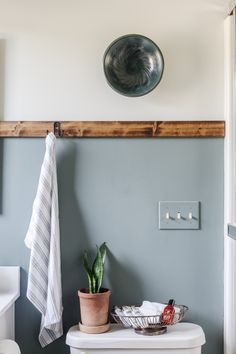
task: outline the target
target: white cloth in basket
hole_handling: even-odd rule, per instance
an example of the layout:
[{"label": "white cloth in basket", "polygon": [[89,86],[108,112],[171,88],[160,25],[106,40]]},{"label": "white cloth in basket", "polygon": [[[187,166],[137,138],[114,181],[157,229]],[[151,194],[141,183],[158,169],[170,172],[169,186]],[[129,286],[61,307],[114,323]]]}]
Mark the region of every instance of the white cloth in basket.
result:
[{"label": "white cloth in basket", "polygon": [[[147,301],[143,301],[142,305],[139,308],[140,313],[141,311],[141,315],[145,316],[149,316],[160,315],[163,311],[166,306],[166,304],[159,303]],[[176,307],[174,307],[175,311],[175,313],[179,313],[180,311],[180,309]]]},{"label": "white cloth in basket", "polygon": [[[115,308],[115,311],[118,316],[134,316],[132,317],[141,316],[153,316],[160,315],[163,311],[166,306],[166,304],[154,302],[147,301],[143,301],[142,305],[140,307],[134,306],[123,306],[122,309],[118,307]],[[175,313],[179,313],[180,309],[176,307],[174,307],[175,309]]]}]

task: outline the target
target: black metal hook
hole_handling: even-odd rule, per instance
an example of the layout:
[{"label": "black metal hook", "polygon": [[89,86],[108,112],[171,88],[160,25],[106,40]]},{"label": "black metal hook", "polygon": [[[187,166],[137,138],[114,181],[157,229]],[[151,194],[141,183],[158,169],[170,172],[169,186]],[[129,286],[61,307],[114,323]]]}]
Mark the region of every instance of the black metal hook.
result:
[{"label": "black metal hook", "polygon": [[63,131],[61,129],[60,122],[54,122],[54,135],[57,137],[62,137],[63,135]]}]

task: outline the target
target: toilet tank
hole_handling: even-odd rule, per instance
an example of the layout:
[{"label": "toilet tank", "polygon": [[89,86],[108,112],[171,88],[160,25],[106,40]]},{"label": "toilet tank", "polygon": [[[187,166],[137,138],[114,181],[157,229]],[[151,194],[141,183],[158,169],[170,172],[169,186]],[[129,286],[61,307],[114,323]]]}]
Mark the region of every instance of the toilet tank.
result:
[{"label": "toilet tank", "polygon": [[192,323],[179,323],[169,327],[165,334],[159,335],[147,336],[135,333],[132,328],[124,328],[117,324],[112,324],[110,331],[102,334],[87,334],[79,331],[78,326],[72,327],[69,331],[66,338],[66,344],[70,346],[70,353],[75,354],[132,354],[200,354],[202,345],[205,343],[205,336],[201,327]]},{"label": "toilet tank", "polygon": [[15,302],[20,294],[20,267],[16,266],[0,266],[0,340],[4,339],[8,339],[15,340]]}]

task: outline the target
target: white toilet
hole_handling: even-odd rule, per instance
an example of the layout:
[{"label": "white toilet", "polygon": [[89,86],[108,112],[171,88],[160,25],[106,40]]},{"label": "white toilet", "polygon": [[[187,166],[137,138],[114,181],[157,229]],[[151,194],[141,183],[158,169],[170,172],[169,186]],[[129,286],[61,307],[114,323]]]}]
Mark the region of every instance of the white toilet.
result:
[{"label": "white toilet", "polygon": [[202,345],[205,343],[205,336],[201,327],[192,323],[179,323],[169,327],[166,333],[161,335],[146,336],[140,334],[136,334],[132,328],[124,328],[117,324],[111,324],[111,330],[102,334],[87,334],[79,331],[78,326],[73,326],[69,331],[66,338],[66,344],[70,346],[70,354],[103,354],[104,352],[107,354],[137,354],[137,348],[139,353],[140,354],[200,354]]}]

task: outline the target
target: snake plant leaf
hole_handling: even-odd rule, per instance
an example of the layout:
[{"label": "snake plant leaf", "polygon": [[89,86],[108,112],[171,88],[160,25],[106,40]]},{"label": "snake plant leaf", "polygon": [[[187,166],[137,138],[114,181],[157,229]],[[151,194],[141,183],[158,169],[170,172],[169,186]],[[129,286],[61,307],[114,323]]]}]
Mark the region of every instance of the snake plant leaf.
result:
[{"label": "snake plant leaf", "polygon": [[91,289],[90,293],[97,293],[97,282],[95,277],[93,273],[92,275],[91,280]]},{"label": "snake plant leaf", "polygon": [[104,266],[106,254],[107,251],[106,244],[105,242],[100,246],[99,251],[101,259],[102,265],[100,272],[100,276],[98,280],[98,292],[100,289],[102,284],[104,273]]},{"label": "snake plant leaf", "polygon": [[95,293],[99,292],[102,284],[104,272],[104,266],[106,254],[106,243],[104,242],[99,248],[97,245],[97,253],[91,269],[88,260],[88,256],[87,251],[84,252],[83,257],[83,263],[87,274],[89,285],[89,292],[91,293]]},{"label": "snake plant leaf", "polygon": [[97,292],[99,292],[102,284],[104,272],[104,265],[106,253],[106,244],[105,242],[99,247],[99,249],[97,245],[97,254],[92,267],[92,272],[94,275],[96,279],[97,285]]},{"label": "snake plant leaf", "polygon": [[99,292],[102,284],[104,272],[104,268],[102,267],[100,271],[100,275],[98,279],[97,280],[97,292]]},{"label": "snake plant leaf", "polygon": [[88,261],[88,256],[86,250],[83,255],[83,263],[87,274],[89,285],[89,292],[92,293],[93,293],[94,285],[94,281],[92,271],[90,268]]},{"label": "snake plant leaf", "polygon": [[105,262],[106,253],[107,251],[106,242],[104,242],[100,247],[99,249],[101,253],[102,261],[103,265]]},{"label": "snake plant leaf", "polygon": [[96,280],[97,286],[97,292],[99,292],[102,281],[103,271],[103,266],[101,253],[98,247],[97,248],[97,254],[94,263],[93,262],[92,272]]}]

